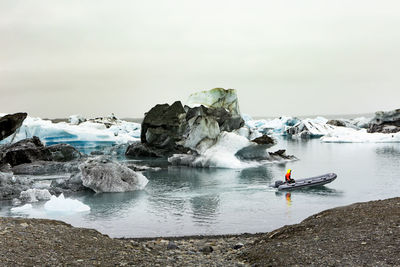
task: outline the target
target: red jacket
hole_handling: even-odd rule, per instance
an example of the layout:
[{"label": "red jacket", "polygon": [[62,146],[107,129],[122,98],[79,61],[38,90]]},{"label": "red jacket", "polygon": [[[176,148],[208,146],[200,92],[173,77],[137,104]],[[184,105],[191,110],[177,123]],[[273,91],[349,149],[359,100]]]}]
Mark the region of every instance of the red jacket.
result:
[{"label": "red jacket", "polygon": [[291,172],[287,173],[286,173],[285,177],[286,181],[290,181],[291,179]]}]

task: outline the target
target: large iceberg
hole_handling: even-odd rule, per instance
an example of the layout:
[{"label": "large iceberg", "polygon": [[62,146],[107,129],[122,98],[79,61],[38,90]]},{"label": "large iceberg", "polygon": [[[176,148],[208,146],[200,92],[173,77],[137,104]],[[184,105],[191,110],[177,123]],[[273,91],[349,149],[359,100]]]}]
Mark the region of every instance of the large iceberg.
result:
[{"label": "large iceberg", "polygon": [[82,146],[86,147],[95,146],[103,144],[120,144],[139,140],[140,136],[140,124],[121,120],[113,120],[110,124],[90,120],[82,122],[81,118],[72,117],[70,123],[64,122],[53,123],[52,121],[28,116],[15,134],[1,141],[0,144],[15,142],[23,139],[30,138],[37,135],[45,145],[49,145],[61,143],[66,143],[78,147]]}]

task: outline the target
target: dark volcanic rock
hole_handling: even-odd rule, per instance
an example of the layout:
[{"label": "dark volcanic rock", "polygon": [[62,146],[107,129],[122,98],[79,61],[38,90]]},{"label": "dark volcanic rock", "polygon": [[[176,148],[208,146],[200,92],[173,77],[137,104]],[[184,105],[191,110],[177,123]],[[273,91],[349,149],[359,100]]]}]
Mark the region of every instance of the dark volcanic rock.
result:
[{"label": "dark volcanic rock", "polygon": [[343,121],[337,120],[330,120],[326,123],[334,126],[337,126],[346,127],[346,125]]},{"label": "dark volcanic rock", "polygon": [[11,135],[20,127],[27,116],[27,113],[17,113],[13,114],[9,114],[5,116],[0,118],[0,140],[2,140]]},{"label": "dark volcanic rock", "polygon": [[252,142],[254,142],[260,145],[268,145],[272,146],[275,145],[275,140],[269,136],[267,135],[263,135],[263,136],[253,139]]},{"label": "dark volcanic rock", "polygon": [[14,166],[25,163],[29,163],[40,160],[47,161],[51,161],[51,152],[46,148],[44,146],[41,142],[38,137],[34,136],[33,138],[25,139],[13,144],[7,145],[0,147],[0,163],[8,163],[12,166]]},{"label": "dark volcanic rock", "polygon": [[274,152],[269,152],[270,156],[274,158],[280,159],[284,158],[282,159],[288,159],[293,160],[291,159],[296,159],[296,157],[292,155],[286,155],[286,150],[282,149],[280,150],[278,150]]},{"label": "dark volcanic rock", "polygon": [[35,136],[32,138],[25,139],[13,144],[5,145],[0,148],[0,164],[4,164],[8,163],[12,166],[15,166],[26,163],[30,163],[38,161],[64,161],[62,162],[78,159],[81,157],[80,153],[73,147],[69,145],[65,144],[59,144],[47,147],[44,146],[38,137]]},{"label": "dark volcanic rock", "polygon": [[148,145],[140,143],[141,142],[136,142],[128,146],[125,155],[128,157],[136,158],[139,157],[161,157],[163,156],[162,152],[158,149],[154,149],[149,147]]},{"label": "dark volcanic rock", "polygon": [[167,104],[157,105],[154,107],[146,114],[142,123],[141,134],[141,142],[147,144],[152,147],[173,149],[177,141],[180,140],[187,126],[185,118],[186,117],[186,113],[180,101],[176,101],[171,106]]},{"label": "dark volcanic rock", "polygon": [[393,133],[400,132],[400,109],[390,111],[386,112],[381,111],[375,113],[375,116],[371,122],[369,126],[368,131],[370,133],[378,132],[383,133]]},{"label": "dark volcanic rock", "polygon": [[49,150],[51,154],[52,158],[52,160],[57,161],[64,162],[69,161],[76,160],[81,158],[81,153],[72,146],[67,144],[55,144],[57,145],[52,145],[47,147]]}]

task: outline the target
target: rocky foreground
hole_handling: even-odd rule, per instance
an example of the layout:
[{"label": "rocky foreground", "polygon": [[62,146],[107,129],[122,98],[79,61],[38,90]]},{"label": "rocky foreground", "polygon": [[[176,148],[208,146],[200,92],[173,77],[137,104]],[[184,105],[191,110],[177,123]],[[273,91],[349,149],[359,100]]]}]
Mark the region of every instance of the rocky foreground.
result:
[{"label": "rocky foreground", "polygon": [[74,227],[59,221],[15,218],[0,218],[0,261],[3,266],[46,266],[63,265],[104,266],[124,266],[128,265],[145,266],[288,266],[292,265],[345,266],[387,266],[400,265],[400,197],[386,200],[358,203],[325,211],[309,217],[299,224],[286,226],[269,233],[251,235],[190,237],[147,239],[112,239],[94,230]]}]

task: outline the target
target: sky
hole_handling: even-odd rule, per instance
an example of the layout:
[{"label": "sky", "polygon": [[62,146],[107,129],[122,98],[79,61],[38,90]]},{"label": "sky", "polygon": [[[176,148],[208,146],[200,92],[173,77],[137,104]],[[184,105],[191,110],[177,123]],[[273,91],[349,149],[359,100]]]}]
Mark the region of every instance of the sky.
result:
[{"label": "sky", "polygon": [[344,114],[364,113],[400,108],[400,2],[396,0],[344,0],[326,1],[316,0],[286,1],[252,0],[248,1],[220,0],[189,1],[185,0],[117,0],[113,1],[91,0],[1,0],[0,5],[0,113],[27,111],[32,117],[59,118],[77,114],[89,117],[115,115],[122,118],[139,118],[153,106],[159,103],[172,103],[176,100],[186,101],[190,93],[219,87],[237,89],[241,113],[257,116]]}]

